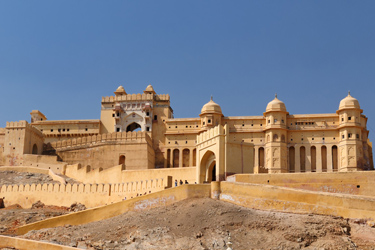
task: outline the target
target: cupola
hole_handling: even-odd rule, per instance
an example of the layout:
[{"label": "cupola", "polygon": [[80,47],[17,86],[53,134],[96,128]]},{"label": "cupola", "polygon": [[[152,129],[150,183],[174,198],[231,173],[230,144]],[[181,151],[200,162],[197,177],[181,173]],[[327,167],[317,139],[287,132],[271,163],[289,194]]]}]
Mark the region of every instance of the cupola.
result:
[{"label": "cupola", "polygon": [[127,94],[123,86],[119,86],[114,93],[116,96],[121,95],[127,95]]},{"label": "cupola", "polygon": [[350,90],[348,93],[348,96],[341,100],[340,103],[339,108],[339,112],[340,110],[349,109],[360,109],[360,106],[358,100],[350,95]]},{"label": "cupola", "polygon": [[154,90],[152,85],[148,85],[144,91],[145,94],[151,94],[155,95],[156,93]]},{"label": "cupola", "polygon": [[206,114],[221,114],[222,116],[222,111],[220,105],[219,105],[213,101],[212,96],[210,100],[210,101],[203,106],[201,110],[201,115]]},{"label": "cupola", "polygon": [[278,111],[287,112],[286,107],[284,103],[285,102],[283,102],[277,98],[277,94],[275,94],[275,98],[270,102],[268,104],[266,108],[266,114],[267,112],[271,112]]}]

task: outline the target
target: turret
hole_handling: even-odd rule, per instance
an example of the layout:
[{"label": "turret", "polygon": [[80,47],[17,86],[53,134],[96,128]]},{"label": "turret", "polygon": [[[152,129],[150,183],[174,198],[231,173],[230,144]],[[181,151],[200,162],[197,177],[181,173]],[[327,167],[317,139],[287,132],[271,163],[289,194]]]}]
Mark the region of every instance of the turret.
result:
[{"label": "turret", "polygon": [[221,119],[223,116],[221,108],[218,104],[214,102],[212,96],[210,100],[210,101],[203,106],[201,110],[201,114],[199,115],[201,118],[201,125],[203,129],[205,129],[217,126],[217,125],[221,124]]},{"label": "turret", "polygon": [[350,91],[347,97],[341,100],[340,103],[339,108],[336,113],[339,115],[339,131],[340,135],[339,150],[339,160],[340,158],[339,167],[340,165],[339,171],[351,171],[362,170],[365,164],[364,157],[364,149],[367,149],[367,142],[362,143],[364,142],[360,139],[365,135],[367,139],[367,132],[361,124],[361,114],[363,111],[360,107],[358,100],[350,95]]},{"label": "turret", "polygon": [[275,99],[269,102],[264,113],[266,120],[265,134],[266,138],[266,162],[265,166],[268,170],[269,173],[283,173],[287,172],[287,147],[286,140],[287,136],[286,121],[286,117],[288,113],[285,105],[282,101],[277,98],[277,95],[275,95]]},{"label": "turret", "polygon": [[117,96],[127,95],[127,94],[123,86],[119,86],[114,93],[116,97]]}]

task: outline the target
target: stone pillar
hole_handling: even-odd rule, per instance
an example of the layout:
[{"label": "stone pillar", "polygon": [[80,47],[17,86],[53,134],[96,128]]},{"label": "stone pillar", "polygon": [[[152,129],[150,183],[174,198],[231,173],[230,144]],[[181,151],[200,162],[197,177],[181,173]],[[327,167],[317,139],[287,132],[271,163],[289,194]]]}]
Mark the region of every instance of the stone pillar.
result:
[{"label": "stone pillar", "polygon": [[189,167],[192,167],[193,165],[193,153],[194,149],[188,149],[190,150],[189,161]]},{"label": "stone pillar", "polygon": [[332,162],[333,164],[332,155],[332,145],[326,145],[327,151],[327,172],[333,172],[333,166]]},{"label": "stone pillar", "polygon": [[181,148],[179,151],[179,168],[182,168],[183,166],[183,151]]},{"label": "stone pillar", "polygon": [[306,172],[311,172],[311,145],[307,145],[306,147],[305,145],[305,152],[306,156],[305,160]]},{"label": "stone pillar", "polygon": [[321,151],[321,147],[320,145],[316,145],[316,172],[321,173],[322,171],[322,162]]},{"label": "stone pillar", "polygon": [[170,168],[171,168],[175,167],[173,165],[173,150],[171,147],[170,152],[170,160],[169,158],[170,162]]},{"label": "stone pillar", "polygon": [[300,173],[300,147],[299,145],[297,146],[296,144],[295,149],[295,173]]},{"label": "stone pillar", "polygon": [[254,168],[254,173],[259,173],[259,147],[254,147],[255,152],[254,155],[254,165],[253,170]]}]

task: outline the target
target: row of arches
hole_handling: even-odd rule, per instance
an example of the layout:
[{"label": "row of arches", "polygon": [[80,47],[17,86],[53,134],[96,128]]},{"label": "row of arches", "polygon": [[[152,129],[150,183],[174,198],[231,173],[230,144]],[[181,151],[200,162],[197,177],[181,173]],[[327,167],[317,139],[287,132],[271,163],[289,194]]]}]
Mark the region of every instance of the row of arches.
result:
[{"label": "row of arches", "polygon": [[[299,172],[305,172],[309,170],[312,172],[327,172],[328,168],[328,157],[327,148],[325,145],[317,149],[316,146],[311,146],[309,152],[307,152],[307,148],[303,146],[299,147],[299,159],[296,158],[297,154],[296,155],[296,150],[293,146],[289,147],[289,172],[296,172],[296,161],[299,161]],[[338,150],[336,145],[331,146],[331,153],[330,157],[331,161],[332,171],[338,171]],[[310,167],[310,169],[306,168]]]},{"label": "row of arches", "polygon": [[191,150],[191,149],[186,148],[182,150],[178,149],[167,149],[167,154],[166,167],[169,168],[174,168],[185,167],[196,166],[196,149]]},{"label": "row of arches", "polygon": [[[326,147],[325,145],[318,147],[313,145],[309,147],[301,146],[296,148],[292,146],[288,148],[288,171],[292,173],[295,172],[317,172],[338,171],[338,147],[335,145]],[[256,166],[258,166],[260,170],[265,168],[265,150],[262,146],[257,149],[257,155],[254,151],[254,162]]]}]

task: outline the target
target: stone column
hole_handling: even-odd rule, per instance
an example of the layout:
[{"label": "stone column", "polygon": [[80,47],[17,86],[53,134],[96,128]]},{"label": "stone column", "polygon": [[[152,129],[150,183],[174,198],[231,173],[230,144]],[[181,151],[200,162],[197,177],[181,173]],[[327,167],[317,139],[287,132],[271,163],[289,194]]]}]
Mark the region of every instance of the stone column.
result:
[{"label": "stone column", "polygon": [[188,149],[190,150],[189,153],[190,151],[189,158],[189,167],[192,167],[193,165],[193,150],[195,149]]},{"label": "stone column", "polygon": [[296,145],[295,148],[295,173],[300,173],[300,145]]},{"label": "stone column", "polygon": [[321,145],[316,145],[316,172],[321,173],[322,171],[322,164],[321,149]]},{"label": "stone column", "polygon": [[327,172],[333,172],[332,155],[332,145],[326,145],[327,151]]},{"label": "stone column", "polygon": [[305,145],[305,152],[306,156],[305,160],[306,172],[311,172],[311,145],[307,145],[306,147]]},{"label": "stone column", "polygon": [[181,148],[179,151],[179,168],[182,168],[183,166],[183,151]]},{"label": "stone column", "polygon": [[259,173],[259,147],[254,147],[255,152],[254,155],[254,164],[253,169],[254,173]]}]

